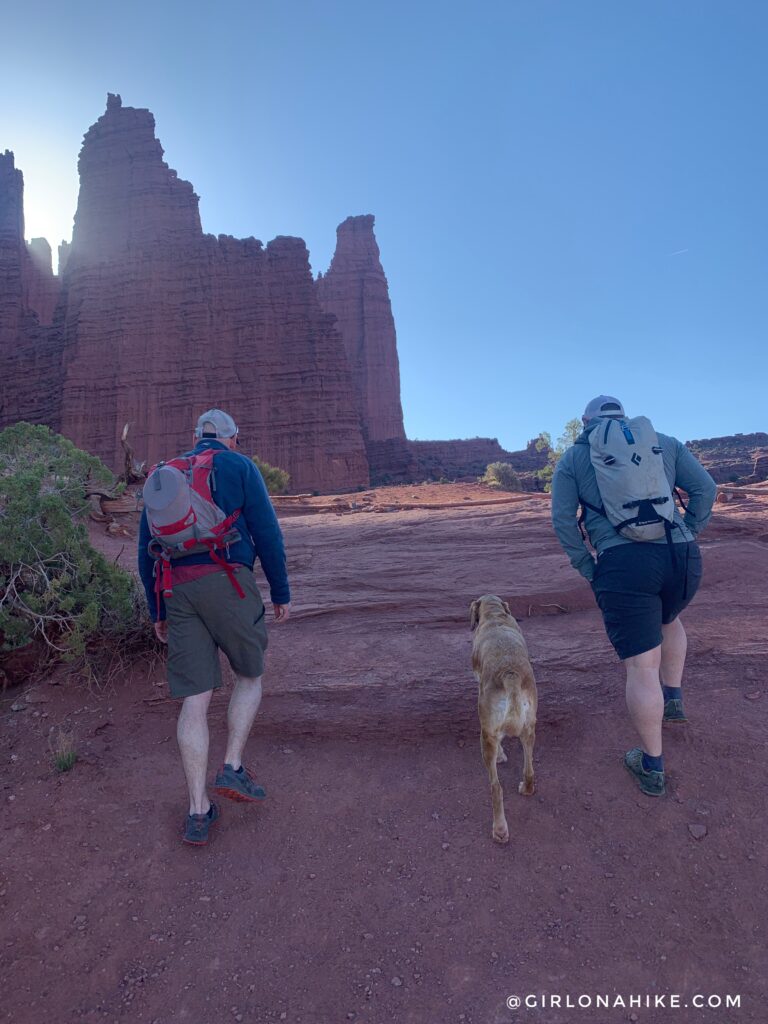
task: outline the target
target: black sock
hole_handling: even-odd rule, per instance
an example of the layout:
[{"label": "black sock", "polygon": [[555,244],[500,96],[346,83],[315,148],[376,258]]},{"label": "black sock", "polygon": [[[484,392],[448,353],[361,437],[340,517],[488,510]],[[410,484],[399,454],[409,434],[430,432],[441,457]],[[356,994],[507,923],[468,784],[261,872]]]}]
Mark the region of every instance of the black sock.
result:
[{"label": "black sock", "polygon": [[643,751],[642,756],[642,767],[644,771],[664,772],[663,761],[663,755],[655,756],[650,755]]},{"label": "black sock", "polygon": [[225,763],[225,767],[229,767],[230,768],[238,774],[242,773],[244,769],[244,765],[243,767],[242,763],[238,769],[234,769],[232,765],[228,763]]},{"label": "black sock", "polygon": [[210,818],[214,817],[213,816],[214,808],[212,803],[211,803],[208,810],[207,815]]},{"label": "black sock", "polygon": [[662,684],[663,695],[665,702],[673,699],[682,700],[682,691],[681,687],[669,687]]}]

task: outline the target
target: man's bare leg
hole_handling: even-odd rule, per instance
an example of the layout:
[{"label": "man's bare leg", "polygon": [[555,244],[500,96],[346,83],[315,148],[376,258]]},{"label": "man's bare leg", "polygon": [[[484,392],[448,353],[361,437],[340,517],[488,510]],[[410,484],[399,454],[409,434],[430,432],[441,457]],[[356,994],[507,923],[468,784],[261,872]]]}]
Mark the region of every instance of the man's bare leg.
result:
[{"label": "man's bare leg", "polygon": [[642,749],[645,753],[658,758],[662,753],[662,721],[664,710],[664,704],[659,675],[662,648],[659,646],[647,652],[625,660],[626,674],[626,696],[627,706],[634,725],[640,737]]},{"label": "man's bare leg", "polygon": [[209,736],[207,717],[208,708],[213,690],[184,698],[177,726],[177,738],[189,791],[190,802],[189,814],[206,814],[210,806],[206,785],[208,762]]},{"label": "man's bare leg", "polygon": [[677,688],[681,687],[683,673],[687,651],[687,636],[679,617],[668,624],[662,626],[663,639],[661,649],[661,680],[666,687]]},{"label": "man's bare leg", "polygon": [[261,677],[249,678],[236,675],[234,687],[228,709],[228,740],[225,758],[225,763],[230,765],[236,770],[241,767],[244,748],[260,705],[262,694]]}]

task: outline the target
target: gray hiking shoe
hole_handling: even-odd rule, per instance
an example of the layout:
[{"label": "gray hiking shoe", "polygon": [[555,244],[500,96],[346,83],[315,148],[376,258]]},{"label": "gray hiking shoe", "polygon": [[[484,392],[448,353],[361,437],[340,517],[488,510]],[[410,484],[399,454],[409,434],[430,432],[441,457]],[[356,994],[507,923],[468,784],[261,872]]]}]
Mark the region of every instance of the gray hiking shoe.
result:
[{"label": "gray hiking shoe", "polygon": [[624,755],[624,764],[627,769],[637,780],[640,788],[643,793],[650,796],[663,796],[665,792],[665,777],[664,772],[652,771],[647,771],[643,768],[642,761],[643,751],[639,748],[633,748]]},{"label": "gray hiking shoe", "polygon": [[664,702],[664,710],[663,721],[674,723],[686,723],[688,720],[683,709],[683,704],[681,699],[671,699]]},{"label": "gray hiking shoe", "polygon": [[241,802],[259,802],[264,800],[266,796],[265,790],[255,782],[243,765],[238,772],[230,764],[224,764],[215,779],[214,788],[217,793],[234,801]]},{"label": "gray hiking shoe", "polygon": [[218,820],[220,813],[218,806],[211,801],[209,812],[202,814],[191,814],[187,816],[184,832],[181,839],[189,845],[202,846],[208,843],[210,827]]}]

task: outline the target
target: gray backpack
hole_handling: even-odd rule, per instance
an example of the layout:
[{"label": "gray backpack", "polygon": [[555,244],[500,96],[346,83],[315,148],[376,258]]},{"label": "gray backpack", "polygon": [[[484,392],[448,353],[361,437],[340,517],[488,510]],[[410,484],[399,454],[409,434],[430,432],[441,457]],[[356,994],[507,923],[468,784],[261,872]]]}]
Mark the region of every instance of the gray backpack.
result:
[{"label": "gray backpack", "polygon": [[673,522],[675,506],[671,488],[664,469],[663,453],[651,420],[642,416],[629,419],[603,418],[589,435],[591,460],[602,502],[602,508],[598,509],[583,502],[586,507],[606,517],[621,536],[629,540],[645,542],[668,538]]}]

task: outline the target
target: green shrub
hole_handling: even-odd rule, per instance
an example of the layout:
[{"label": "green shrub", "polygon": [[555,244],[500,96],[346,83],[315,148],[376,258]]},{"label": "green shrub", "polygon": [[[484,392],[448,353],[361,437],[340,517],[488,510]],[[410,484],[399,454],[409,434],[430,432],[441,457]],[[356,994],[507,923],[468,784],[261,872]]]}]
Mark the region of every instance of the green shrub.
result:
[{"label": "green shrub", "polygon": [[8,652],[37,642],[40,649],[40,666],[54,658],[78,663],[97,679],[96,667],[106,651],[110,658],[127,642],[150,633],[141,591],[135,577],[109,562],[90,545],[83,521],[89,512],[88,487],[110,487],[115,479],[101,462],[43,426],[18,423],[0,432],[0,652]]},{"label": "green shrub", "polygon": [[566,423],[563,433],[553,448],[551,436],[548,432],[542,432],[536,442],[536,451],[547,451],[547,462],[545,466],[536,472],[536,476],[542,482],[545,492],[550,492],[555,468],[559,460],[565,451],[572,446],[580,435],[582,430],[581,419],[573,418]]},{"label": "green shrub", "polygon": [[267,490],[270,495],[278,495],[283,494],[287,490],[290,479],[288,472],[263,461],[257,456],[253,456],[253,461],[263,477]]},{"label": "green shrub", "polygon": [[484,476],[480,478],[480,482],[488,486],[503,490],[512,491],[519,491],[522,489],[519,478],[511,464],[503,462],[496,462],[488,465],[485,472]]}]

